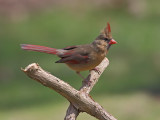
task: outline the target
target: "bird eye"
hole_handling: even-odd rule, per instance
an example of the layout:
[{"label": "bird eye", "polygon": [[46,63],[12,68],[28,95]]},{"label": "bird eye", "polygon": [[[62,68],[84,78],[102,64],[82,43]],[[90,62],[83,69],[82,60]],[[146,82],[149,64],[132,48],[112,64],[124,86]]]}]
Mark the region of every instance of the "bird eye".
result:
[{"label": "bird eye", "polygon": [[104,38],[105,41],[109,41],[109,39],[108,38]]}]

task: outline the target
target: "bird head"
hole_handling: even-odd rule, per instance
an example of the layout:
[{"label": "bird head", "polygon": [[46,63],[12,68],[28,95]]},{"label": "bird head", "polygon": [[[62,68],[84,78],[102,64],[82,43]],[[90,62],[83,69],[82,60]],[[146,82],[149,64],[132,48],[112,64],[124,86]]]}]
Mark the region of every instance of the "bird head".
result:
[{"label": "bird head", "polygon": [[117,42],[112,38],[111,29],[109,22],[108,22],[106,27],[102,30],[101,34],[95,39],[98,40],[105,40],[107,43],[107,51],[109,49],[112,44],[116,44]]},{"label": "bird head", "polygon": [[108,21],[106,28],[104,28],[104,40],[108,43],[107,48],[108,50],[112,44],[116,44],[117,42],[112,38],[111,29],[109,22]]}]

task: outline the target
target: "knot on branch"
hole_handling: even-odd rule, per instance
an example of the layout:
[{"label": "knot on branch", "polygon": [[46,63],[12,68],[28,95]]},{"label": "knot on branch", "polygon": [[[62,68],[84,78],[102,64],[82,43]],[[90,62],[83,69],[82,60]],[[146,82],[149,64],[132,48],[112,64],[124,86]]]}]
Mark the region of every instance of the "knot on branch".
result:
[{"label": "knot on branch", "polygon": [[22,71],[27,73],[31,73],[32,71],[32,73],[37,71],[38,70],[42,69],[41,68],[38,63],[33,63],[31,64],[26,67],[24,68],[26,69],[23,69],[21,68]]}]

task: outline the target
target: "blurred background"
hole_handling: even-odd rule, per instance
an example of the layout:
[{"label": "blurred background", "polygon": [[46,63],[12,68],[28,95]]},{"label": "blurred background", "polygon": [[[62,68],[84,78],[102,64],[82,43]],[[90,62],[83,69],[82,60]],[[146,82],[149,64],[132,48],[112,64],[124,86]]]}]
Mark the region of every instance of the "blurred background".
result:
[{"label": "blurred background", "polygon": [[[63,64],[56,64],[54,63],[58,58],[52,55],[35,52],[22,51],[20,48],[20,44],[24,43],[41,45],[58,48],[61,48],[72,45],[91,43],[99,34],[99,33],[106,25],[107,21],[110,21],[113,38],[119,43],[112,46],[107,56],[110,61],[110,65],[105,71],[92,91],[91,96],[105,108],[110,113],[120,120],[160,120],[160,44],[160,0],[75,0],[0,0],[0,76],[0,120],[7,120],[61,120],[64,118],[67,107],[69,105],[68,101],[52,90],[43,86],[37,82],[32,80],[25,75],[20,69],[25,67],[29,64],[34,62],[39,63],[41,67],[70,84],[77,89],[79,89],[83,80],[74,73],[73,71]],[[84,113],[79,115],[77,120],[96,120],[96,119]],[[87,76],[88,72],[83,72],[83,76]]]}]

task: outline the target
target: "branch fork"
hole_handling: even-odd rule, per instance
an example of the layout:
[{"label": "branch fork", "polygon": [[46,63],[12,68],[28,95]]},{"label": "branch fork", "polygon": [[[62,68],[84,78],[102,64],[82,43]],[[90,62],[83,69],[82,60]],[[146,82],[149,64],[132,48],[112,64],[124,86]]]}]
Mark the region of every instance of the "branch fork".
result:
[{"label": "branch fork", "polygon": [[83,80],[81,88],[78,91],[67,83],[52,75],[41,68],[38,64],[34,63],[33,63],[29,65],[24,69],[22,69],[23,72],[32,79],[37,81],[38,82],[39,82],[45,86],[50,88],[54,90],[60,94],[67,99],[70,103],[70,104],[66,112],[66,116],[65,116],[64,120],[76,120],[76,119],[80,112],[85,112],[96,118],[100,120],[118,120],[115,118],[110,114],[104,110],[102,106],[101,106],[91,98],[89,94],[92,89],[96,83],[97,83],[99,78],[103,72],[109,64],[109,61],[106,57],[97,67],[100,72],[98,74],[96,71],[92,70],[86,79]]}]

